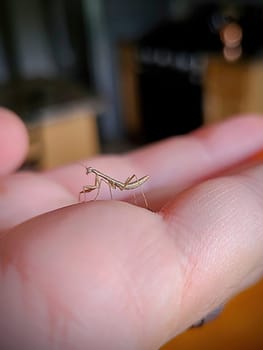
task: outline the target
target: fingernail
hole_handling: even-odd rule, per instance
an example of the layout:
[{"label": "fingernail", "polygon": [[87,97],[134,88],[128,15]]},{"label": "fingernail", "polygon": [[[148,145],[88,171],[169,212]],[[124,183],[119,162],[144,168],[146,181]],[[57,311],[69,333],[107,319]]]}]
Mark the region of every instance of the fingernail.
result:
[{"label": "fingernail", "polygon": [[197,322],[193,324],[190,328],[195,328],[200,327],[207,323],[212,321],[218,317],[220,315],[224,308],[224,305],[221,305],[221,306],[215,309],[206,316]]}]

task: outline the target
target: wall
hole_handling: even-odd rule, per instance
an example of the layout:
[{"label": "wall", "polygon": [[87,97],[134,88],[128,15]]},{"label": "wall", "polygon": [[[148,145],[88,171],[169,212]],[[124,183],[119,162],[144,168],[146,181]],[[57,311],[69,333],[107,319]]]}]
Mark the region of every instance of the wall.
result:
[{"label": "wall", "polygon": [[86,12],[86,21],[91,43],[93,62],[94,81],[98,91],[105,99],[107,107],[107,112],[101,118],[101,129],[105,140],[113,140],[117,138],[124,137],[124,131],[122,121],[122,111],[118,72],[119,72],[117,47],[120,40],[134,40],[143,34],[162,18],[166,16],[169,2],[168,0],[154,0],[150,1],[132,0],[127,1],[119,0],[84,0]]}]

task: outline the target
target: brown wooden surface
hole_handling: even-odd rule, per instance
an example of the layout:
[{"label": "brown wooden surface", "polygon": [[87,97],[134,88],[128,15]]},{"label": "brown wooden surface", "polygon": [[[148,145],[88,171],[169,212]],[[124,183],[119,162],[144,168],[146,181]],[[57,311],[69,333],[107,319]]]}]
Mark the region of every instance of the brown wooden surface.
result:
[{"label": "brown wooden surface", "polygon": [[217,350],[227,349],[236,350],[263,350],[263,281],[234,298],[231,302],[226,305],[225,309],[219,318],[213,322],[200,328],[192,329],[179,336],[161,349],[163,350],[170,350],[174,349],[179,350],[206,350],[210,349]]},{"label": "brown wooden surface", "polygon": [[263,113],[263,60],[242,60],[235,63],[228,63],[223,58],[215,57],[209,58],[207,68],[205,72],[203,85],[204,91],[204,98],[203,102],[204,112],[204,119],[206,123],[218,121],[222,120],[230,116],[245,113]]},{"label": "brown wooden surface", "polygon": [[137,49],[135,45],[131,43],[122,43],[119,47],[120,69],[120,74],[122,105],[124,121],[128,132],[130,135],[135,136],[140,132],[141,128],[140,103],[139,99],[138,82],[138,73],[139,67],[136,59]]},{"label": "brown wooden surface", "polygon": [[82,111],[72,113],[72,116],[63,118],[60,120],[51,123],[42,128],[43,150],[43,156],[41,160],[41,168],[46,169],[72,162],[89,157],[97,153],[98,153],[98,136],[96,124],[96,120],[93,114]]},{"label": "brown wooden surface", "polygon": [[28,158],[28,162],[33,162],[37,168],[46,169],[72,162],[92,156],[99,152],[99,141],[96,118],[94,112],[80,108],[75,109],[63,110],[63,109],[56,113],[48,115],[47,120],[43,120],[29,128],[30,144],[30,148]]}]

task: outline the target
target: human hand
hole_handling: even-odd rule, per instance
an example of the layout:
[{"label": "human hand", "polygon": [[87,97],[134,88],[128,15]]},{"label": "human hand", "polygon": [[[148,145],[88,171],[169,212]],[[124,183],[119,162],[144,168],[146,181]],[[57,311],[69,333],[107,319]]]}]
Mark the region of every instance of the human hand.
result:
[{"label": "human hand", "polygon": [[[244,288],[262,276],[263,238],[263,206],[262,165],[251,166],[255,157],[263,148],[263,120],[253,117],[234,119],[222,124],[199,130],[187,136],[173,138],[122,156],[100,156],[86,163],[116,178],[123,179],[134,173],[139,176],[149,174],[151,178],[144,187],[150,206],[155,212],[123,202],[113,201],[101,201],[77,203],[78,192],[87,181],[85,174],[79,163],[39,174],[29,173],[12,173],[21,161],[26,150],[25,130],[19,121],[7,111],[0,110],[0,160],[2,177],[0,184],[0,222],[1,228],[0,260],[1,264],[0,283],[0,343],[2,349],[157,349],[168,340],[183,331]],[[115,191],[115,199],[124,199],[129,193]],[[108,199],[107,187],[99,198]],[[231,175],[221,175],[230,169]]]}]

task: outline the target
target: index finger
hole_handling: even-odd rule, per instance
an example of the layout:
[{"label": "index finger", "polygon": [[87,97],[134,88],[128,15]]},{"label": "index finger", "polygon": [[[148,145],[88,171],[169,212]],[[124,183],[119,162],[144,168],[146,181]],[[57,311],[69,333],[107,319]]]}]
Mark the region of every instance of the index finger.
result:
[{"label": "index finger", "polygon": [[[117,156],[108,155],[100,156],[83,162],[88,166],[92,166],[117,179],[124,180],[130,175],[135,174],[139,177],[150,174],[150,180],[144,185],[143,189],[146,193],[151,208],[158,209],[168,200],[183,190],[229,168],[245,162],[263,150],[263,118],[255,116],[245,116],[231,119],[226,122],[202,128],[186,136],[174,137],[126,154]],[[54,169],[46,173],[47,176],[63,184],[69,191],[77,196],[83,185],[87,184],[89,180],[80,164],[74,164],[61,168]],[[127,193],[123,191],[114,193],[114,199],[120,199],[127,198]],[[108,189],[104,188],[100,194],[100,198],[109,199]]]},{"label": "index finger", "polygon": [[27,134],[26,129],[20,118],[14,114],[14,113],[3,108],[0,108],[0,176],[3,176],[12,172],[20,166],[24,160],[28,147],[28,138]]}]

